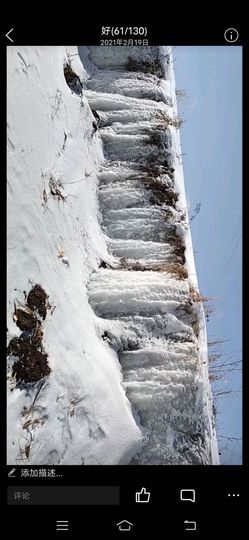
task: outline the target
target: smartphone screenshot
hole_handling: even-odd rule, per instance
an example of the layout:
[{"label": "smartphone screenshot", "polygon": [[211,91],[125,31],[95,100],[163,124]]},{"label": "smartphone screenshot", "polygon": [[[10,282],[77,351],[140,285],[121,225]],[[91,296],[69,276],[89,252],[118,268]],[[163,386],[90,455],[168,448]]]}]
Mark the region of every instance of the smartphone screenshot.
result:
[{"label": "smartphone screenshot", "polygon": [[242,525],[245,486],[242,481],[248,468],[242,425],[243,382],[242,323],[242,93],[243,53],[247,53],[241,26],[234,22],[180,35],[175,30],[163,31],[142,22],[136,26],[108,23],[78,26],[67,33],[48,27],[46,32],[12,23],[2,31],[2,57],[6,64],[6,223],[7,240],[6,247],[7,290],[6,301],[6,364],[3,375],[3,412],[6,408],[6,428],[3,432],[4,512],[14,534],[33,539],[35,531],[53,538],[101,538],[143,538],[154,533],[155,537],[204,538],[206,534],[238,533]]}]

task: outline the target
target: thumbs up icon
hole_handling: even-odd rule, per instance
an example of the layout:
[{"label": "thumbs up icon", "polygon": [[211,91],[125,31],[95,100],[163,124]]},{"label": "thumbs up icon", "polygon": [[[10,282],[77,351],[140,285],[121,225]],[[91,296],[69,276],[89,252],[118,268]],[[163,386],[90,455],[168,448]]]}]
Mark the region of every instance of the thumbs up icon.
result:
[{"label": "thumbs up icon", "polygon": [[140,492],[136,492],[136,503],[148,503],[150,499],[150,492],[148,492],[147,493],[146,488],[143,487]]}]

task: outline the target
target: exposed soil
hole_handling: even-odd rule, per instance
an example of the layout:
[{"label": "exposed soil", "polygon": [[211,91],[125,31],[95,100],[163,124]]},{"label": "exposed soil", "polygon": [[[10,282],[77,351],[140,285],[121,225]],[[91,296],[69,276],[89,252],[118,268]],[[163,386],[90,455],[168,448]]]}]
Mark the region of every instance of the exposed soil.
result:
[{"label": "exposed soil", "polygon": [[30,351],[34,353],[36,349],[42,350],[42,334],[36,332],[33,334],[27,335],[23,335],[23,334],[19,337],[14,337],[9,343],[7,350],[7,355],[17,356],[21,359],[22,357],[27,355]]},{"label": "exposed soil", "polygon": [[43,330],[41,321],[39,315],[44,320],[46,316],[48,305],[47,301],[48,297],[45,291],[40,285],[36,284],[30,291],[27,297],[27,302],[24,309],[19,308],[14,310],[14,320],[22,332],[20,336],[11,339],[7,348],[7,355],[12,356],[17,358],[12,367],[12,374],[18,383],[35,383],[44,377],[49,375],[51,370],[48,364],[48,357],[43,348]]},{"label": "exposed soil", "polygon": [[37,309],[37,310],[39,314],[43,319],[43,321],[46,317],[47,311],[47,298],[48,298],[45,291],[44,290],[40,285],[36,284],[31,290],[28,295],[27,300],[27,305],[33,310]]},{"label": "exposed soil", "polygon": [[31,312],[31,313],[25,310],[18,308],[16,311],[16,316],[17,318],[16,323],[19,328],[23,331],[28,330],[32,330],[36,328],[37,322],[36,316]]},{"label": "exposed soil", "polygon": [[51,370],[48,364],[47,358],[47,354],[36,349],[30,349],[29,353],[22,356],[18,361],[14,363],[12,370],[13,374],[18,382],[32,383],[36,382],[40,380],[44,377],[50,374]]}]

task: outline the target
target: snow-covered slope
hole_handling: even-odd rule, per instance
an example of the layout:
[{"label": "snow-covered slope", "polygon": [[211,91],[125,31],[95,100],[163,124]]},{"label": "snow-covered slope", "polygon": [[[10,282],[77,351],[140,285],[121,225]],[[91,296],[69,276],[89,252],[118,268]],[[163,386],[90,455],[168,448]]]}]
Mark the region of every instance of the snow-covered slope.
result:
[{"label": "snow-covered slope", "polygon": [[[196,301],[197,284],[187,212],[182,168],[180,164],[180,147],[173,70],[169,48],[83,47],[68,47],[8,47],[8,344],[8,463],[38,464],[219,464],[212,414],[212,401],[208,377],[205,320],[201,303]],[[19,358],[15,351],[13,339],[33,341],[38,329],[42,337],[38,349],[46,354],[50,373],[35,382],[24,381],[13,376]],[[46,318],[40,316],[29,304],[26,296],[38,283],[48,295]],[[20,309],[35,319],[36,330],[20,329]]]}]

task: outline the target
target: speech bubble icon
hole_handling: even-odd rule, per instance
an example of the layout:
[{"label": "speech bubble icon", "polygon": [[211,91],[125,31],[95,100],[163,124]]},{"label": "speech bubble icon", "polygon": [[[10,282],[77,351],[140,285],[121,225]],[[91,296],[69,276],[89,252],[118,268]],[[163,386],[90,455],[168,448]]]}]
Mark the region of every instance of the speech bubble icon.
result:
[{"label": "speech bubble icon", "polygon": [[195,490],[191,489],[182,489],[180,492],[180,499],[183,501],[190,501],[194,503],[195,501]]}]

